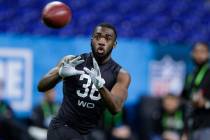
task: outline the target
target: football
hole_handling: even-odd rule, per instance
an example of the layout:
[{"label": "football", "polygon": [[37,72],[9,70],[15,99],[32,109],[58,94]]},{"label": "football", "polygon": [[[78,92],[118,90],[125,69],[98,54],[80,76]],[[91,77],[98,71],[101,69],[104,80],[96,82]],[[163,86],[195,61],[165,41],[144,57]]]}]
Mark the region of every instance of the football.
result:
[{"label": "football", "polygon": [[46,5],[43,9],[42,14],[42,20],[44,24],[51,28],[61,28],[68,24],[71,21],[72,17],[72,13],[70,7],[64,3],[59,1],[54,1],[52,2],[51,2],[47,4]]}]

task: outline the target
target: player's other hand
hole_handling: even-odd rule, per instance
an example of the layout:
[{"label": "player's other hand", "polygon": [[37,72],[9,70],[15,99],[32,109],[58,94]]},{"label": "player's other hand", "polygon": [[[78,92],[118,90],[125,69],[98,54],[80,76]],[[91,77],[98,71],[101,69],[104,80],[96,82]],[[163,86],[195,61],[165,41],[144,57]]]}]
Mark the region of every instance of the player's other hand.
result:
[{"label": "player's other hand", "polygon": [[91,80],[97,89],[99,89],[103,87],[105,83],[105,81],[101,76],[100,69],[98,65],[96,60],[95,59],[94,57],[93,59],[93,67],[95,67],[91,69],[91,70],[86,67],[84,67],[84,71],[88,73],[91,78]]},{"label": "player's other hand", "polygon": [[71,76],[84,74],[84,71],[78,70],[75,68],[76,66],[84,62],[84,60],[79,60],[82,58],[79,56],[75,58],[71,58],[74,56],[67,57],[69,56],[65,57],[64,61],[63,61],[61,66],[59,70],[59,75],[63,78],[69,77]]}]

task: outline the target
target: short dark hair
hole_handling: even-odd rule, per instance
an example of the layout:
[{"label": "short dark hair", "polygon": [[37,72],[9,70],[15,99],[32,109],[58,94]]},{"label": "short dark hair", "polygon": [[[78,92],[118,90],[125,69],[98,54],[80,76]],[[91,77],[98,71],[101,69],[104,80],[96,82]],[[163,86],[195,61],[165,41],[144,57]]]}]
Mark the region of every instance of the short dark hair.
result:
[{"label": "short dark hair", "polygon": [[94,30],[94,32],[96,28],[99,27],[104,27],[112,29],[115,35],[115,41],[117,38],[117,33],[116,29],[112,24],[106,23],[101,23],[99,24],[98,24]]},{"label": "short dark hair", "polygon": [[192,49],[193,51],[195,49],[198,44],[199,44],[203,45],[209,52],[209,43],[204,41],[199,41],[195,43],[194,42]]}]

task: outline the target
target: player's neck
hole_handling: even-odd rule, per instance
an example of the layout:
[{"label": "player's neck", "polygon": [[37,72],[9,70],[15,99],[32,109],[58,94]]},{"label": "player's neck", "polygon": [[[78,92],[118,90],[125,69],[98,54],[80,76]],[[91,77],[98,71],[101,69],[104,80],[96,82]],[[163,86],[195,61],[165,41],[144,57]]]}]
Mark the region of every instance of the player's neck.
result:
[{"label": "player's neck", "polygon": [[105,64],[111,59],[111,55],[110,55],[105,58],[96,58],[96,60],[100,66],[101,65]]},{"label": "player's neck", "polygon": [[108,57],[103,60],[101,64],[105,64],[111,59],[111,55],[108,56]]}]

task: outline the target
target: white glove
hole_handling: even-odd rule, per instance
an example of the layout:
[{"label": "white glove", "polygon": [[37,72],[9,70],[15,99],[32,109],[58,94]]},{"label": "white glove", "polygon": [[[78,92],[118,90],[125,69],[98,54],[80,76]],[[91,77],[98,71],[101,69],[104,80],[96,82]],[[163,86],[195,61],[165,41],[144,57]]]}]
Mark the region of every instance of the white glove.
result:
[{"label": "white glove", "polygon": [[70,56],[71,58],[67,59],[69,58],[65,58],[61,67],[59,70],[59,75],[63,78],[69,77],[71,76],[84,74],[84,71],[78,70],[75,68],[76,66],[84,62],[84,60],[78,60],[82,58],[79,56],[73,59],[72,58],[72,56]]},{"label": "white glove", "polygon": [[100,69],[94,57],[93,59],[93,64],[94,68],[91,69],[91,70],[86,67],[84,67],[84,71],[88,73],[91,79],[91,80],[97,89],[99,89],[103,87],[105,83],[105,81],[101,76]]}]

